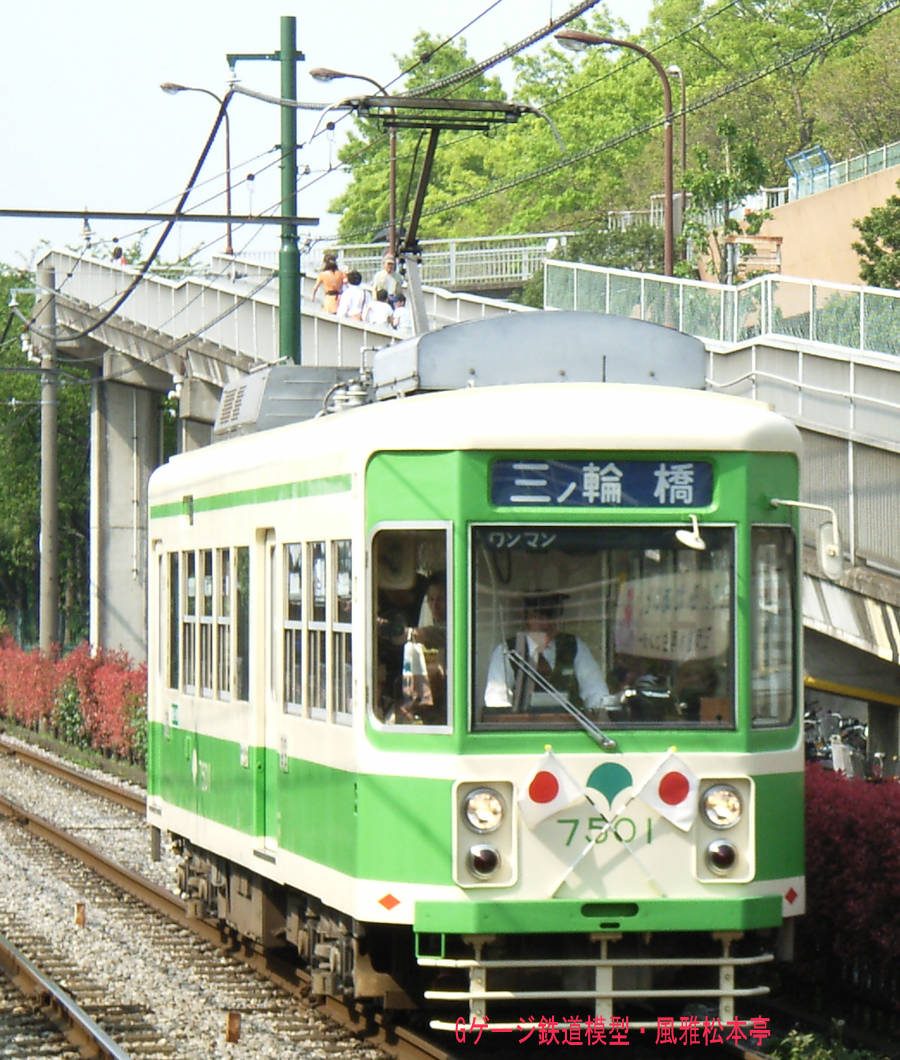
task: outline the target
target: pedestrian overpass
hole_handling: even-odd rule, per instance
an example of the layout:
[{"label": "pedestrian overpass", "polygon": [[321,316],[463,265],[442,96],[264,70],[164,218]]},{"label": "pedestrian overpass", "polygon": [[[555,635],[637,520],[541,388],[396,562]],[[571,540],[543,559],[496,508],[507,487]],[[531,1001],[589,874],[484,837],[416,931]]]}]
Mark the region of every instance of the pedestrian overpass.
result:
[{"label": "pedestrian overpass", "polygon": [[[827,704],[834,695],[867,704],[873,746],[896,760],[900,744],[900,414],[900,293],[773,275],[731,287],[548,260],[548,239],[541,236],[490,256],[492,264],[468,267],[489,271],[497,289],[504,285],[503,267],[515,276],[543,261],[545,308],[591,310],[665,323],[702,339],[708,351],[707,388],[766,401],[797,424],[806,445],[801,487],[803,501],[835,510],[845,546],[845,572],[831,581],[820,568],[814,542],[821,514],[801,511],[804,552],[803,604],[808,695]],[[133,269],[54,249],[37,264],[55,288],[60,350],[93,366],[91,471],[91,640],[143,657],[145,640],[146,483],[160,456],[161,399],[169,395],[178,418],[180,449],[208,444],[224,385],[279,359],[277,269],[260,262],[215,257],[206,269],[179,277],[148,275],[113,316],[94,327],[89,338],[66,344],[65,333],[92,328],[135,278]],[[311,300],[312,275],[301,282],[300,362],[307,366],[359,370],[377,349],[398,339],[390,330],[324,315]],[[515,304],[432,286],[425,286],[426,310],[432,327],[529,309]]]}]

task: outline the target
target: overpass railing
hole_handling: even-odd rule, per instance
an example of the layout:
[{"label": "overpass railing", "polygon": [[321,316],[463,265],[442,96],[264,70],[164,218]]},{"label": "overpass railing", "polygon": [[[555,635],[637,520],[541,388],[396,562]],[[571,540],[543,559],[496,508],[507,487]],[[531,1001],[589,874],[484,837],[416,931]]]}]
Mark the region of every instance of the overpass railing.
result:
[{"label": "overpass railing", "polygon": [[[561,232],[448,239],[422,240],[419,245],[422,253],[421,275],[423,283],[438,287],[499,287],[520,285],[541,269],[544,259],[556,252],[574,232]],[[327,252],[335,253],[343,270],[357,269],[361,274],[365,283],[369,283],[380,267],[388,246],[376,243],[356,244],[320,243],[301,250],[301,270],[310,277],[320,271],[323,255]],[[253,259],[277,271],[277,252],[253,255]]]},{"label": "overpass railing", "polygon": [[764,336],[781,336],[792,341],[802,340],[833,345],[868,353],[900,356],[900,291],[772,275],[763,276],[733,286],[550,260],[545,262],[544,300],[546,309],[589,310],[666,323],[710,343],[730,346]]},{"label": "overpass railing", "polygon": [[900,141],[891,143],[856,156],[819,167],[808,173],[797,174],[789,179],[789,199],[794,200],[815,194],[900,164]]}]

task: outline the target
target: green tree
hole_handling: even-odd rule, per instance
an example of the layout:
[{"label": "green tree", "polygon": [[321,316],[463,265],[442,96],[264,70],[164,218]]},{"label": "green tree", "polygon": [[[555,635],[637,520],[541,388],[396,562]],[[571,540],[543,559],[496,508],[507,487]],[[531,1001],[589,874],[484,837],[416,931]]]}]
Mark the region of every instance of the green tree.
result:
[{"label": "green tree", "polygon": [[[720,127],[727,119],[740,131],[739,142],[755,146],[761,185],[786,183],[785,157],[818,141],[835,156],[844,152],[853,133],[852,107],[840,105],[843,85],[851,91],[856,57],[865,57],[860,70],[871,90],[858,142],[874,148],[873,136],[891,137],[900,85],[900,68],[893,60],[900,24],[900,11],[864,23],[880,11],[870,0],[752,0],[710,6],[702,0],[656,0],[646,32],[635,41],[648,47],[665,67],[675,63],[683,70],[688,104],[688,158],[708,185],[711,172],[726,170]],[[594,46],[578,58],[565,52],[552,39],[514,59],[515,83],[510,97],[539,107],[552,119],[566,147],[563,153],[546,122],[530,115],[489,135],[441,133],[432,182],[424,202],[421,238],[587,228],[614,209],[644,209],[663,189],[662,95],[660,81],[648,61],[630,50]],[[362,122],[340,157],[353,176],[350,187],[332,206],[342,213],[341,239],[368,239],[387,219],[387,137],[378,125]],[[463,44],[436,49],[435,37],[420,33],[401,68],[412,66],[425,53],[429,63],[417,66],[397,91],[414,90],[470,63]],[[415,174],[416,134],[402,130],[398,182],[401,204]],[[630,37],[602,8],[573,24],[603,36]],[[445,96],[473,94],[503,98],[493,77],[442,88]],[[679,82],[672,80],[677,109]],[[732,158],[732,176],[741,160]]]},{"label": "green tree", "polygon": [[[40,429],[40,373],[37,365],[26,358],[31,345],[22,323],[28,320],[34,304],[32,275],[0,265],[0,485],[0,586],[0,595],[7,625],[25,644],[35,641],[39,563],[41,434]],[[90,387],[84,370],[67,364],[61,351],[58,417],[59,447],[59,574],[63,635],[69,642],[86,634]],[[8,307],[14,293],[15,307]]]},{"label": "green tree", "polygon": [[817,125],[820,141],[825,144],[833,157],[842,158],[876,149],[896,139],[900,128],[900,65],[895,61],[900,48],[900,17],[895,13],[882,19],[858,43],[852,54],[836,56],[817,67],[809,86],[817,109]]},{"label": "green tree", "polygon": [[684,233],[700,252],[709,247],[711,267],[716,270],[720,284],[727,281],[729,268],[727,248],[729,237],[757,231],[762,219],[762,214],[751,214],[742,222],[731,216],[733,209],[747,195],[758,190],[765,180],[766,167],[756,144],[748,138],[741,138],[736,123],[726,118],[718,126],[721,148],[721,164],[715,165],[706,149],[698,149],[698,168],[684,173],[684,185],[692,196],[685,216]]},{"label": "green tree", "polygon": [[[900,289],[900,196],[892,195],[883,206],[873,208],[870,214],[862,220],[854,220],[853,225],[861,233],[861,240],[853,243],[852,247],[859,257],[861,262],[860,277],[868,285],[891,289]],[[900,180],[897,185],[900,190]]]},{"label": "green tree", "polygon": [[[345,242],[369,241],[377,230],[386,226],[389,218],[389,138],[378,120],[360,118],[339,153],[339,160],[351,171],[351,184],[328,208],[341,215],[338,235]],[[484,167],[483,134],[441,131],[425,202],[432,208],[469,190],[474,179],[483,175]],[[462,38],[458,44],[442,44],[440,39],[420,30],[415,36],[410,53],[397,59],[400,69],[409,71],[401,91],[407,93],[424,91],[432,84],[473,65]],[[396,132],[397,223],[401,225],[412,207],[428,131],[401,128]],[[451,88],[455,98],[504,100],[505,96],[499,79],[480,75]],[[429,225],[428,236],[443,235],[441,221]]]}]

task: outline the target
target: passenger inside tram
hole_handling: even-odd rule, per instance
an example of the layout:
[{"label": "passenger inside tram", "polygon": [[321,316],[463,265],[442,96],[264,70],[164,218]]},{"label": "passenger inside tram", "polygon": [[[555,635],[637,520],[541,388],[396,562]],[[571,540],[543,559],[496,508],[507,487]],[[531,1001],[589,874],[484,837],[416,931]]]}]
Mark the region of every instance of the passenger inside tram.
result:
[{"label": "passenger inside tram", "polygon": [[382,531],[376,539],[377,604],[376,627],[377,657],[375,715],[387,724],[436,726],[447,723],[447,596],[446,571],[440,569],[425,573],[433,563],[444,558],[443,531],[399,531]]}]

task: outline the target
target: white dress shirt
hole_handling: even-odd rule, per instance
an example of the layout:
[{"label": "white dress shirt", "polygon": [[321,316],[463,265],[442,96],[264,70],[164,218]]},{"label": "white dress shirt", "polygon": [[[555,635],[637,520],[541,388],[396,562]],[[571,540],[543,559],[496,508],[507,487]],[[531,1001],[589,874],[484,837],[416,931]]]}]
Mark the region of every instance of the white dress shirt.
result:
[{"label": "white dress shirt", "polygon": [[[604,698],[610,694],[603,674],[585,642],[576,636],[576,650],[574,662],[574,670],[580,694],[585,706],[590,709],[601,708]],[[499,708],[512,706],[512,693],[515,683],[515,670],[506,653],[508,648],[504,642],[494,648],[489,666],[484,696],[484,706]],[[543,654],[552,671],[556,660],[556,643],[552,640],[540,651],[545,639],[543,634],[533,635],[527,631],[524,636],[528,647],[528,662],[537,669],[538,657]]]}]

